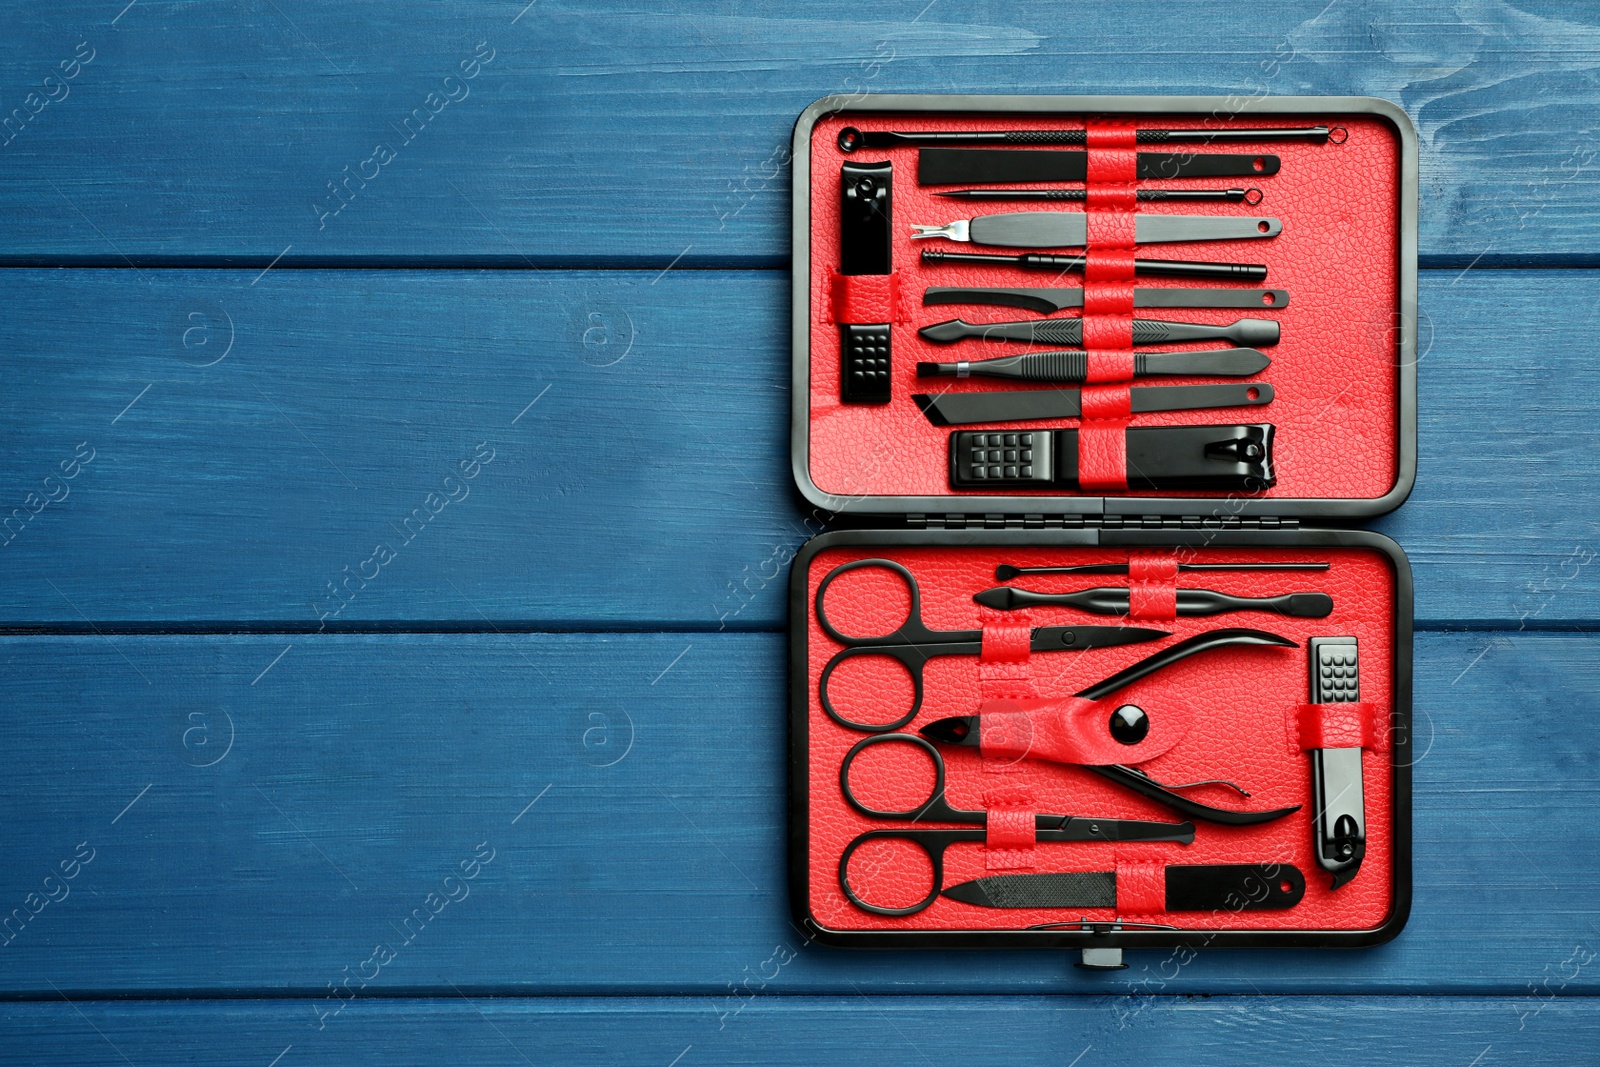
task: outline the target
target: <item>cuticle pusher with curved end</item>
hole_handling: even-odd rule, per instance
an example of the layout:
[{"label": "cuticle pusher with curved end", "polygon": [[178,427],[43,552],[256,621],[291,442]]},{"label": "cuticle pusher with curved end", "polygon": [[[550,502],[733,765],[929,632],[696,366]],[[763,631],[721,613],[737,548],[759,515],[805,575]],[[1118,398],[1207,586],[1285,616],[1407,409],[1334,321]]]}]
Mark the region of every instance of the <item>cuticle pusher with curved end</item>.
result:
[{"label": "cuticle pusher with curved end", "polygon": [[[1202,633],[1169,646],[1061,702],[1031,700],[1035,710],[1016,710],[1017,701],[993,701],[995,712],[938,719],[920,728],[919,733],[937,743],[981,748],[988,755],[1021,757],[1076,764],[1190,818],[1231,826],[1250,826],[1272,821],[1300,810],[1300,805],[1264,811],[1244,812],[1214,807],[1180,795],[1171,787],[1161,784],[1142,771],[1121,763],[1062,758],[1048,751],[1044,742],[1063,732],[1049,706],[1055,703],[1062,706],[1062,719],[1087,702],[1098,702],[1131,684],[1185,659],[1218,649],[1251,646],[1297,648],[1297,643],[1278,634],[1247,628],[1225,628]],[[1138,708],[1128,705],[1108,712],[1112,721],[1106,727],[1115,741],[1109,747],[1134,746],[1147,741],[1147,733],[1162,729]],[[1118,733],[1117,718],[1131,708],[1144,720],[1145,730],[1132,736]],[[1029,721],[1035,715],[1050,720],[1023,732],[1026,743],[1020,750],[1014,745],[1019,733],[1018,717]],[[1002,727],[1002,743],[994,746],[984,740],[985,717]],[[1102,751],[1108,747],[1104,738],[1090,738],[1088,744]],[[1091,721],[1105,722],[1090,706]]]},{"label": "cuticle pusher with curved end", "polygon": [[[983,215],[938,225],[912,225],[912,239],[943,238],[953,241],[1004,247],[1038,248],[1083,247],[1087,240],[1087,213],[1046,211]],[[1143,244],[1275,238],[1282,230],[1282,222],[1276,218],[1139,214],[1135,216],[1135,244]]]},{"label": "cuticle pusher with curved end", "polygon": [[[1088,354],[1079,350],[1028,353],[1014,356],[951,362],[918,362],[917,378],[947,377],[964,378],[976,376],[1040,382],[1078,383],[1087,381]],[[1134,352],[1133,377],[1190,375],[1194,376],[1245,377],[1258,373],[1270,366],[1270,358],[1252,347],[1178,352]]]},{"label": "cuticle pusher with curved end", "polygon": [[[1296,618],[1324,618],[1331,614],[1334,606],[1330,595],[1318,592],[1293,593],[1266,597],[1236,596],[1206,589],[1176,589],[1176,614],[1185,617],[1204,616],[1234,611],[1265,611]],[[1093,614],[1110,615],[1127,615],[1130,607],[1130,590],[1125,587],[1103,587],[1064,593],[1044,593],[1007,586],[1001,586],[982,591],[973,597],[978,604],[998,610],[1010,610],[1049,606],[1070,607]]]},{"label": "cuticle pusher with curved end", "polygon": [[[991,323],[969,323],[959,318],[922,327],[918,332],[923,339],[936,343],[952,343],[965,339],[981,339],[987,341],[1015,341],[1073,345],[1082,344],[1083,319],[1073,318]],[[1274,320],[1243,318],[1227,325],[1176,322],[1146,319],[1132,319],[1132,344],[1141,345],[1217,340],[1244,346],[1268,346],[1277,344],[1281,336],[1280,324]]]}]

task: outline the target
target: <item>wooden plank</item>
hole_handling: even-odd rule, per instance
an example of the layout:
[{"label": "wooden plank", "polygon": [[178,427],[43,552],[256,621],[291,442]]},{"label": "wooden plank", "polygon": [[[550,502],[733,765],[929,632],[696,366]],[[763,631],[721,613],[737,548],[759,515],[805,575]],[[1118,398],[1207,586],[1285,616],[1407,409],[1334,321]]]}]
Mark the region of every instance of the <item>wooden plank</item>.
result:
[{"label": "wooden plank", "polygon": [[[256,1001],[13,1003],[0,1007],[0,1033],[21,1061],[66,1064],[155,1063],[232,1062],[291,1067],[428,1062],[697,1065],[720,1064],[1007,1065],[1024,1061],[1094,1064],[1125,1062],[1181,1063],[1201,1067],[1249,1062],[1294,1063],[1400,1062],[1455,1067],[1478,1062],[1587,1062],[1600,1032],[1600,1005],[1587,998],[1388,997],[1288,998],[1249,996],[1213,999],[1012,997],[1006,999],[920,996],[754,997],[735,1015],[702,998],[500,1000],[447,994],[439,999],[359,1000],[319,1031],[314,1005],[301,1000]],[[1078,973],[1073,984],[1091,988],[1108,976]]]},{"label": "wooden plank", "polygon": [[[0,685],[11,711],[0,723],[9,772],[0,784],[0,915],[13,918],[0,958],[0,995],[290,994],[316,998],[359,971],[371,979],[363,996],[464,989],[503,993],[694,994],[715,1005],[777,953],[786,957],[770,993],[1315,993],[1319,992],[1594,993],[1594,958],[1600,944],[1594,896],[1574,890],[1600,880],[1600,833],[1593,821],[1600,724],[1572,710],[1591,706],[1600,683],[1600,634],[1420,634],[1416,655],[1416,905],[1400,939],[1376,950],[1204,952],[1176,967],[1169,952],[1131,953],[1131,970],[1087,980],[1058,953],[849,952],[804,945],[786,917],[784,639],[768,634],[9,637],[0,641]],[[371,963],[380,943],[393,959]]]},{"label": "wooden plank", "polygon": [[1423,251],[1432,263],[1591,263],[1600,225],[1592,129],[1598,28],[1582,3],[1534,14],[1503,3],[1409,5],[1404,19],[1373,18],[1359,5],[1292,0],[1239,19],[1229,3],[1116,5],[1087,20],[1058,4],[1037,2],[969,12],[913,0],[867,14],[843,1],[621,12],[598,2],[526,7],[524,0],[414,9],[354,1],[292,11],[269,1],[217,13],[205,4],[107,4],[79,1],[12,13],[0,69],[0,191],[0,262],[223,261],[296,263],[431,259],[522,264],[778,265],[786,254],[787,143],[797,113],[825,93],[964,91],[1043,93],[1374,94],[1398,101],[1416,118],[1422,147]]},{"label": "wooden plank", "polygon": [[[782,624],[780,572],[823,517],[803,510],[788,473],[785,278],[770,272],[556,272],[306,271],[0,271],[0,369],[9,385],[0,402],[1,517],[0,621],[12,625],[361,626],[772,628]],[[1600,332],[1600,271],[1425,272],[1419,481],[1412,500],[1382,524],[1414,558],[1421,625],[1564,625],[1600,617],[1600,587],[1594,579],[1597,428],[1588,403],[1600,386],[1588,339]],[[458,467],[486,440],[496,457],[469,481]],[[81,443],[96,457],[70,482],[58,477]],[[408,516],[428,514],[430,492],[459,497],[424,524]],[[61,498],[29,518],[28,493]],[[381,542],[398,555],[383,567],[369,562]]]}]

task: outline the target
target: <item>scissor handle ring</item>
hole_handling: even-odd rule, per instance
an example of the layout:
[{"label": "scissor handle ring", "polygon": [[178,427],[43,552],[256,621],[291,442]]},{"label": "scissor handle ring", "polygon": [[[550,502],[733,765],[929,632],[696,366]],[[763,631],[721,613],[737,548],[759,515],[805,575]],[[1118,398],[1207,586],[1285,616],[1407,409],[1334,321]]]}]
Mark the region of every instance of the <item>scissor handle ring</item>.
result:
[{"label": "scissor handle ring", "polygon": [[[875,818],[915,821],[928,816],[929,809],[935,807],[944,798],[945,780],[945,764],[937,749],[923,737],[913,734],[896,734],[884,733],[861,740],[850,749],[841,764],[840,775],[841,790],[848,803],[860,813]],[[874,745],[891,742],[911,744],[923,750],[931,757],[935,771],[935,784],[927,799],[915,808],[904,811],[882,811],[868,807],[855,797],[849,783],[850,768],[860,752]],[[939,818],[948,817],[940,813]]]},{"label": "scissor handle ring", "polygon": [[[851,903],[865,911],[879,915],[895,917],[911,915],[924,910],[939,896],[943,884],[942,859],[947,844],[934,849],[905,831],[885,830],[864,833],[855,838],[846,848],[841,857],[839,869],[839,880],[842,891]],[[926,897],[918,903],[907,907],[893,908],[872,904],[860,898],[852,889],[848,880],[848,864],[856,849],[868,840],[897,839],[909,841],[927,854],[933,870],[932,888]],[[881,738],[870,738],[866,741],[875,741]]]},{"label": "scissor handle ring", "polygon": [[[852,730],[874,734],[886,734],[899,729],[911,722],[919,711],[923,697],[922,664],[920,659],[913,662],[889,649],[879,648],[846,648],[834,656],[825,667],[819,680],[818,695],[823,710],[836,722]],[[844,716],[832,705],[828,695],[828,686],[831,675],[839,663],[859,655],[874,655],[887,656],[901,662],[909,671],[914,687],[914,697],[910,708],[902,717],[885,724],[858,723]]]},{"label": "scissor handle ring", "polygon": [[[819,625],[830,638],[842,645],[869,643],[882,636],[889,636],[899,630],[912,629],[908,624],[920,623],[921,617],[919,588],[914,577],[908,569],[895,561],[879,558],[872,558],[847,563],[833,569],[819,584],[815,600],[815,611]],[[832,582],[844,573],[868,566],[880,567],[891,570],[900,576],[906,584],[910,598],[910,607],[904,624],[897,628],[891,628],[890,633],[871,637],[860,637],[845,635],[836,630],[828,619],[824,607],[825,594]]]}]

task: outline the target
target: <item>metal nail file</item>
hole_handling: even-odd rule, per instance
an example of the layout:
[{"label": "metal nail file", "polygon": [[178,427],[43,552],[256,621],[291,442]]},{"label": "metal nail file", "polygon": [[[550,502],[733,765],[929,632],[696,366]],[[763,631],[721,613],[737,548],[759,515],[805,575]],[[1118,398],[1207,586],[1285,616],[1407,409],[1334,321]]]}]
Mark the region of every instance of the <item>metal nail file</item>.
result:
[{"label": "metal nail file", "polygon": [[[973,324],[959,319],[928,325],[917,331],[923,339],[937,343],[952,343],[965,339],[979,339],[987,341],[1016,341],[1071,345],[1081,344],[1083,320],[1078,318]],[[1143,345],[1215,340],[1226,341],[1242,346],[1269,346],[1277,344],[1280,338],[1280,325],[1274,320],[1245,318],[1226,325],[1171,322],[1163,320],[1133,319],[1132,324],[1132,344]]]},{"label": "metal nail file", "polygon": [[[951,377],[964,378],[976,376],[1042,382],[1077,383],[1087,380],[1087,352],[1065,350],[970,361],[964,360],[949,363],[919,362],[916,370],[919,378]],[[1138,352],[1134,354],[1134,377],[1184,375],[1228,377],[1248,377],[1265,369],[1272,361],[1264,354],[1249,347],[1184,352]]]},{"label": "metal nail file", "polygon": [[[940,394],[913,394],[912,399],[934,425],[949,426],[1081,417],[1080,391],[1076,389],[1036,389]],[[1273,399],[1273,387],[1267,383],[1183,386],[1146,386],[1131,388],[1131,412],[1139,413],[1266,405]]]},{"label": "metal nail file", "polygon": [[[1218,865],[1170,865],[1164,868],[1165,911],[1237,911],[1282,910],[1295,906],[1302,900],[1306,883],[1298,868],[1290,864],[1226,864]],[[951,886],[941,893],[948,899],[983,907],[1019,909],[1118,907],[1115,871],[997,875],[984,877]]]},{"label": "metal nail file", "polygon": [[[1354,878],[1363,860],[1366,842],[1361,747],[1311,749],[1313,802],[1314,850],[1319,866],[1333,874],[1330,888],[1336,889]],[[1314,704],[1351,703],[1360,701],[1357,637],[1313,637],[1307,642],[1310,654],[1310,702]]]},{"label": "metal nail file", "polygon": [[[923,295],[923,306],[958,304],[1013,307],[1045,313],[1083,307],[1084,291],[1081,287],[1047,288],[927,287]],[[1134,307],[1139,308],[1282,308],[1289,304],[1288,290],[1246,290],[1203,288],[1136,288],[1134,292]]]},{"label": "metal nail file", "polygon": [[[1087,151],[931,147],[918,150],[918,182],[924,185],[1041,182],[1085,182],[1087,175]],[[1193,152],[1171,153],[1139,152],[1137,159],[1138,179],[1210,178],[1271,176],[1279,171],[1282,161],[1275,155],[1202,153]]]},{"label": "metal nail file", "polygon": [[[838,148],[847,153],[863,147],[874,148],[938,145],[1050,145],[1081,146],[1087,144],[1087,131],[1083,129],[975,131],[862,131],[854,127],[844,127],[837,137]],[[1332,135],[1331,127],[1320,125],[1311,127],[1240,127],[1222,126],[1188,129],[1143,128],[1136,131],[1136,142],[1142,144],[1265,141],[1327,143]]]},{"label": "metal nail file", "polygon": [[[983,215],[939,225],[913,224],[912,239],[943,238],[953,241],[1004,247],[1034,248],[1083,247],[1087,239],[1087,213],[1077,212],[1040,211]],[[1140,244],[1173,243],[1274,238],[1283,230],[1278,218],[1140,214],[1135,216],[1135,243]]]}]

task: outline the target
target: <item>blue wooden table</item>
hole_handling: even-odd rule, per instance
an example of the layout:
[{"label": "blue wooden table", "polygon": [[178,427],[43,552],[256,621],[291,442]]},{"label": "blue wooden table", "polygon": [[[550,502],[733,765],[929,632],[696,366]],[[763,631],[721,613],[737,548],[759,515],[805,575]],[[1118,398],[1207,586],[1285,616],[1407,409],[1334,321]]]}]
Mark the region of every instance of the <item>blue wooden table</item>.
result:
[{"label": "blue wooden table", "polygon": [[[1594,1062],[1599,1029],[1600,532],[1597,528],[1600,368],[1600,30],[1592,4],[1220,2],[1075,6],[1017,2],[600,4],[560,0],[443,4],[79,0],[7,10],[0,53],[0,884],[0,1059],[15,1063],[516,1064],[907,1063]],[[1065,954],[843,952],[807,945],[789,923],[784,878],[784,565],[823,522],[794,493],[787,460],[787,146],[794,115],[819,95],[854,92],[1374,94],[1400,102],[1418,124],[1422,148],[1420,477],[1409,504],[1377,525],[1403,543],[1417,571],[1416,906],[1401,938],[1374,951],[1133,953],[1123,973],[1076,972]]]}]

